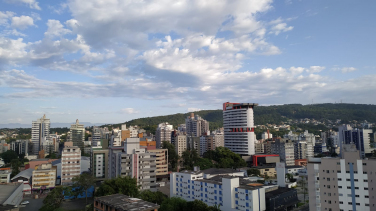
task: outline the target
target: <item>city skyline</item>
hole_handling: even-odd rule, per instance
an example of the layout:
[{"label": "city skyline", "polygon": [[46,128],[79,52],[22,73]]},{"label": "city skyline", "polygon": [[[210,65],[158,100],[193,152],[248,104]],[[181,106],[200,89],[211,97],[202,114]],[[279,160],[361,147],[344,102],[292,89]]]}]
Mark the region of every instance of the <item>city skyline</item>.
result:
[{"label": "city skyline", "polygon": [[77,119],[93,123],[119,123],[138,118],[221,108],[223,102],[255,102],[261,105],[326,103],[334,102],[376,104],[376,99],[371,97],[376,92],[374,52],[375,16],[372,9],[376,2],[332,1],[299,1],[295,0],[275,1],[268,0],[252,1],[199,1],[127,2],[109,1],[105,3],[95,0],[82,2],[77,0],[45,2],[34,0],[0,0],[0,117],[0,124],[17,123],[27,124],[45,114],[53,122],[69,123]]}]

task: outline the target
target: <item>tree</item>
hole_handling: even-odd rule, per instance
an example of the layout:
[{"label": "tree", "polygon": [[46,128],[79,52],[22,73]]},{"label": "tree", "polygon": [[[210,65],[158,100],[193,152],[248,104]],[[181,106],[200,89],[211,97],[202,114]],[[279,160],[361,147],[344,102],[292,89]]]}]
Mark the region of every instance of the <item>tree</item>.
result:
[{"label": "tree", "polygon": [[58,157],[55,152],[50,152],[52,153],[48,155],[44,158],[57,159]]},{"label": "tree", "polygon": [[162,144],[162,148],[168,150],[168,154],[169,166],[169,170],[176,170],[177,165],[179,157],[176,151],[175,150],[175,146],[172,144],[166,141],[163,141]]},{"label": "tree", "polygon": [[62,202],[64,199],[64,192],[69,191],[70,191],[70,187],[58,186],[57,186],[50,192],[49,193],[43,201],[43,205],[40,209],[40,211],[53,211],[57,209],[61,206]]},{"label": "tree", "polygon": [[73,183],[72,190],[74,193],[76,197],[85,193],[86,201],[86,205],[87,203],[87,192],[95,183],[95,179],[92,175],[87,173],[84,173],[77,176],[73,177],[72,181]]},{"label": "tree", "polygon": [[197,166],[201,167],[200,168],[200,170],[204,170],[206,169],[213,168],[214,166],[214,165],[210,159],[204,158],[199,158],[195,163],[194,165]]},{"label": "tree", "polygon": [[287,172],[286,177],[290,182],[293,180],[293,175],[288,173]]},{"label": "tree", "polygon": [[255,168],[250,168],[252,169],[248,169],[247,172],[248,176],[260,176],[260,170]]},{"label": "tree", "polygon": [[247,166],[245,160],[240,157],[241,156],[224,147],[218,147],[214,150],[204,153],[204,158],[207,158],[213,160],[217,163],[216,166],[218,168],[238,168]]},{"label": "tree", "polygon": [[10,163],[13,159],[17,159],[19,158],[16,152],[12,150],[7,150],[7,151],[1,154],[1,156],[3,159],[5,163]]},{"label": "tree", "polygon": [[159,210],[162,211],[187,211],[187,202],[183,199],[179,197],[170,197],[172,198],[168,198],[162,202],[162,203]]},{"label": "tree", "polygon": [[11,176],[11,178],[15,176],[20,172],[19,168],[20,168],[22,164],[20,160],[18,159],[13,159],[11,162],[12,171]]},{"label": "tree", "polygon": [[145,201],[152,202],[150,203],[155,203],[161,205],[164,200],[167,199],[167,196],[163,194],[163,193],[159,191],[155,192],[153,192],[149,190],[145,190],[140,193],[139,198]]},{"label": "tree", "polygon": [[119,177],[112,179],[106,180],[101,184],[96,192],[95,196],[103,196],[110,195],[118,193],[124,194],[133,197],[138,197],[139,193],[139,190],[137,184],[137,180],[136,178],[132,178],[127,176],[128,177]]},{"label": "tree", "polygon": [[199,159],[200,158],[196,150],[194,149],[192,150],[186,150],[182,153],[182,157],[181,157],[183,164],[184,168],[188,170],[192,170],[195,164]]}]

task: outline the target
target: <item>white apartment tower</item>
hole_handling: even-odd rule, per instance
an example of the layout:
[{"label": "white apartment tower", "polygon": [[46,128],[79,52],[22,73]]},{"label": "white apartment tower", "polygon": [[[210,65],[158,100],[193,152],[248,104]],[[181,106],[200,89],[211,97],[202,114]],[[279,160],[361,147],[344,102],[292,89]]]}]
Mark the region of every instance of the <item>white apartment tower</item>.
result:
[{"label": "white apartment tower", "polygon": [[224,146],[228,148],[232,151],[238,154],[243,155],[255,155],[255,142],[254,125],[254,121],[253,108],[259,104],[253,103],[233,103],[227,102],[223,104],[223,114],[224,136]]},{"label": "white apartment tower", "polygon": [[156,137],[155,135],[156,141],[156,148],[160,148],[163,141],[167,141],[167,142],[171,143],[171,134],[173,130],[173,125],[171,125],[167,122],[163,123],[160,123],[156,131]]},{"label": "white apartment tower", "polygon": [[72,184],[72,178],[81,174],[81,151],[79,147],[77,146],[73,146],[73,142],[64,142],[64,147],[62,151],[61,164],[61,184],[64,185],[68,185]]},{"label": "white apartment tower", "polygon": [[50,119],[46,119],[46,115],[44,115],[44,116],[36,121],[32,121],[32,138],[31,136],[33,146],[32,153],[34,155],[38,155],[38,153],[43,145],[44,141],[45,143],[50,133]]}]

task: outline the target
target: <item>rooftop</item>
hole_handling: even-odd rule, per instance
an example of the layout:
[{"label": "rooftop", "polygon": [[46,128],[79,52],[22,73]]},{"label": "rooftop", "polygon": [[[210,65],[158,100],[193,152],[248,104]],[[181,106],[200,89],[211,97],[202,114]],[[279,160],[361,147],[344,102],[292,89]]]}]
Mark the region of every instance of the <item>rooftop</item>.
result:
[{"label": "rooftop", "polygon": [[285,166],[286,169],[301,168],[306,168],[304,166],[294,165],[292,166]]},{"label": "rooftop", "polygon": [[157,209],[161,206],[158,205],[153,203],[147,202],[137,198],[133,198],[125,195],[119,194],[115,194],[113,195],[98,197],[96,197],[95,200],[96,201],[103,203],[112,207],[120,211],[147,211]]},{"label": "rooftop", "polygon": [[177,173],[197,174],[202,174],[200,173],[214,175],[218,174],[222,174],[237,173],[241,172],[242,171],[228,168],[223,169],[215,168],[210,168],[210,169],[195,171],[189,170],[185,170]]},{"label": "rooftop", "polygon": [[23,171],[22,171],[12,178],[10,179],[12,180],[19,177],[23,177],[29,179],[30,179],[30,178],[32,175],[34,169],[32,168],[28,168],[30,169],[27,169]]},{"label": "rooftop", "polygon": [[280,194],[286,193],[289,192],[297,191],[296,189],[286,188],[278,187],[278,189],[265,193],[265,198],[271,198],[276,197]]},{"label": "rooftop", "polygon": [[231,176],[225,175],[218,175],[220,176],[215,176],[209,179],[204,179],[194,180],[197,181],[204,182],[208,183],[221,185],[222,184],[222,180],[223,178],[228,179],[239,178],[239,188],[243,189],[252,190],[259,189],[259,188],[264,186],[263,184],[255,182],[253,182],[246,177]]},{"label": "rooftop", "polygon": [[21,184],[22,186],[22,183],[11,183],[13,184],[1,185],[0,186],[0,190],[1,188],[0,195],[0,204],[2,205],[11,195]]}]

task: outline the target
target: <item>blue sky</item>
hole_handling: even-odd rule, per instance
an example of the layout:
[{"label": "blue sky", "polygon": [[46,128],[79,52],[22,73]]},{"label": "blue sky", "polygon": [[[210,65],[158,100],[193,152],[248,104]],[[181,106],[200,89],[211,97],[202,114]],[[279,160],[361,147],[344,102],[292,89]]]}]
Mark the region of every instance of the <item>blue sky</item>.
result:
[{"label": "blue sky", "polygon": [[283,0],[279,1],[261,0],[218,1],[212,0],[107,1],[93,0],[44,1],[32,0],[0,0],[0,123],[29,123],[45,114],[54,122],[74,122],[75,118],[83,122],[102,123],[120,123],[135,118],[188,112],[203,109],[220,109],[223,102],[254,102],[264,105],[298,103],[331,103],[338,102],[376,104],[376,78],[375,49],[376,15],[372,9],[376,6],[374,1]]}]

